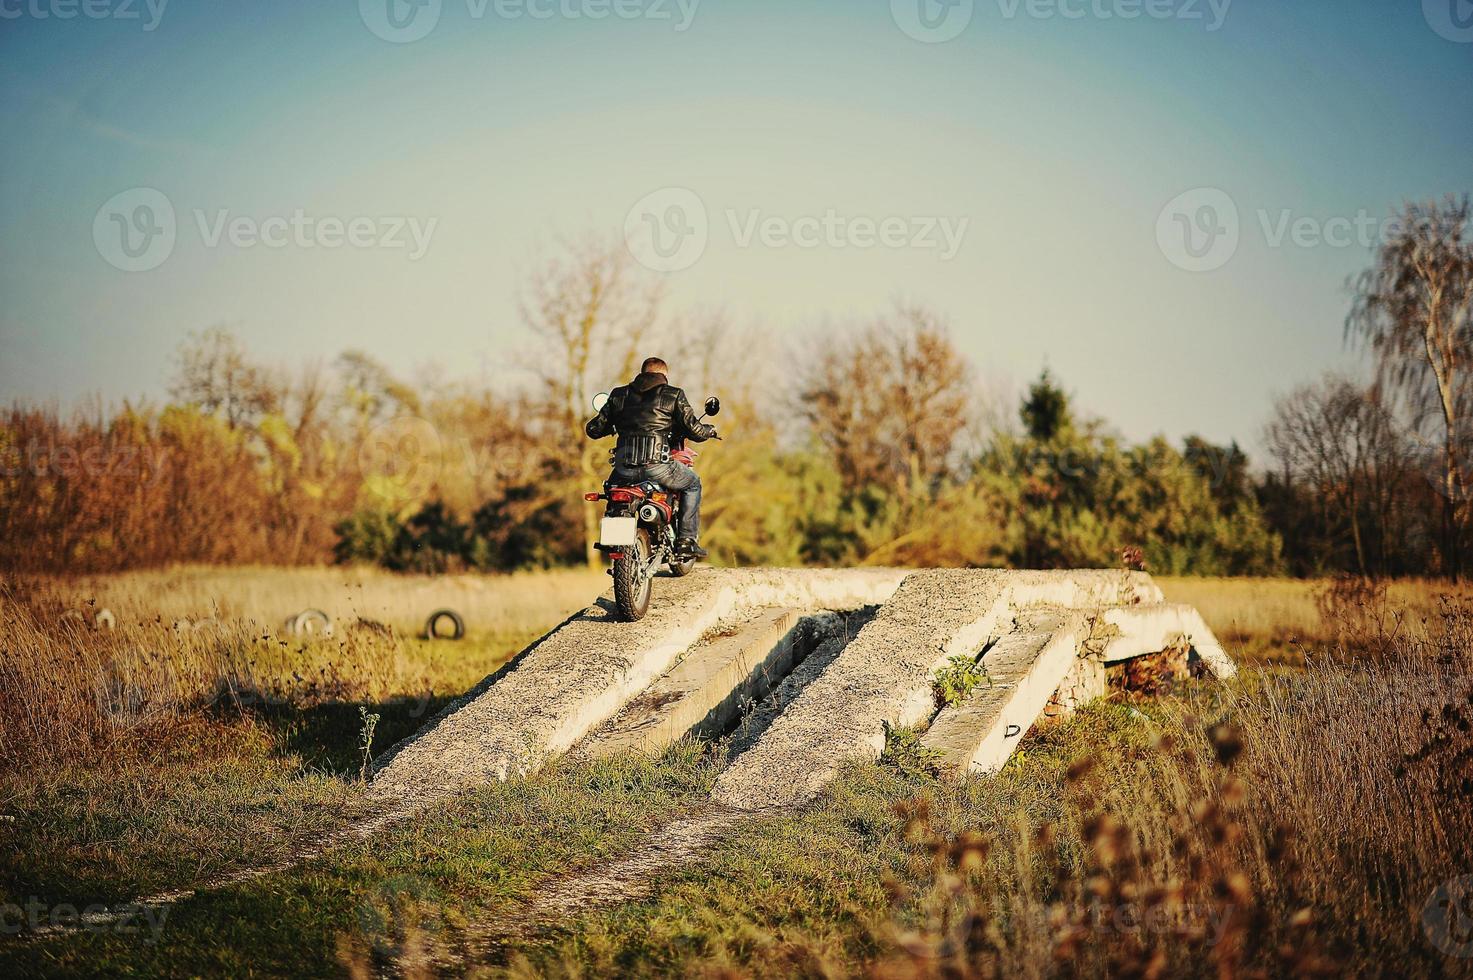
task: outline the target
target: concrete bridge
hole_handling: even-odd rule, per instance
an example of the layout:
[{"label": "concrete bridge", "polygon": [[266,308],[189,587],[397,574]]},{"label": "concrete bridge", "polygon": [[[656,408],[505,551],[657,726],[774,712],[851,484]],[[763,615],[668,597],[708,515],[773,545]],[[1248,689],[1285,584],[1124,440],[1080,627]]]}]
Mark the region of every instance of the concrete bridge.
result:
[{"label": "concrete bridge", "polygon": [[[491,780],[529,774],[564,752],[660,751],[680,737],[733,735],[733,757],[714,788],[717,805],[742,810],[801,804],[820,792],[847,762],[879,756],[889,725],[924,728],[921,743],[947,768],[985,773],[999,769],[1034,722],[1105,694],[1111,679],[1141,674],[1117,669],[1159,654],[1147,672],[1193,672],[1227,678],[1236,669],[1195,609],[1166,603],[1148,574],[1122,571],[701,569],[683,579],[660,580],[648,615],[636,624],[617,621],[607,596],[566,621],[377,761],[372,794],[401,812]],[[972,662],[983,679],[964,699],[937,710],[932,688],[938,668]]]}]

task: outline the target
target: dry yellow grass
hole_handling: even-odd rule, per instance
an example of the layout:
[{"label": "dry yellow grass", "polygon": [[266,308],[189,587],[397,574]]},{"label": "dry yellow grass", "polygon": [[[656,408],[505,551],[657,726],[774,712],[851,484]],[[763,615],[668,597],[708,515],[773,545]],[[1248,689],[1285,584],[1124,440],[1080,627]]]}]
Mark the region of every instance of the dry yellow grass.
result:
[{"label": "dry yellow grass", "polygon": [[1428,620],[1438,615],[1447,599],[1473,597],[1473,586],[1442,581],[1408,580],[1388,583],[1349,595],[1334,595],[1335,583],[1328,580],[1156,576],[1167,600],[1196,606],[1232,656],[1244,662],[1303,664],[1305,649],[1341,641],[1347,628],[1358,632],[1368,626],[1366,618],[1377,619],[1388,629],[1398,628],[1414,636],[1426,636]]},{"label": "dry yellow grass", "polygon": [[[267,701],[306,704],[452,695],[471,687],[514,651],[607,589],[608,578],[601,570],[576,569],[506,575],[397,575],[369,568],[179,568],[67,579],[45,578],[0,584],[0,613],[7,649],[0,685],[10,696],[8,709],[0,714],[0,755],[15,760],[26,745],[51,751],[90,746],[115,731],[211,703]],[[1246,663],[1303,664],[1305,647],[1334,642],[1348,627],[1364,634],[1379,616],[1381,627],[1418,635],[1449,595],[1468,596],[1467,588],[1427,582],[1395,583],[1382,593],[1333,595],[1331,582],[1269,579],[1161,578],[1167,598],[1199,607],[1232,654]],[[428,613],[447,606],[460,612],[469,626],[469,639],[458,644],[416,642]],[[323,609],[339,624],[335,637],[306,640],[284,635],[283,621],[306,608]],[[117,629],[100,631],[89,624],[102,607],[116,614]],[[392,625],[393,634],[354,628],[360,619]],[[176,620],[213,620],[204,630],[174,629]]]},{"label": "dry yellow grass", "polygon": [[[0,669],[0,761],[14,765],[34,756],[60,757],[95,748],[124,734],[153,732],[157,725],[208,705],[313,705],[332,701],[377,703],[392,699],[454,695],[470,687],[523,644],[589,602],[606,587],[607,577],[598,571],[578,570],[504,576],[399,576],[368,569],[224,569],[189,567],[83,578],[13,580],[0,589],[0,628],[5,654]],[[416,640],[430,611],[454,608],[467,620],[468,639],[460,643],[427,643]],[[298,638],[284,633],[283,621],[306,608],[321,608],[337,621],[332,637]],[[92,627],[93,615],[105,607],[117,617],[113,630]],[[360,619],[391,625],[392,631],[361,626]],[[179,627],[181,619],[200,625]]]},{"label": "dry yellow grass", "polygon": [[410,632],[421,630],[428,614],[442,607],[453,608],[464,616],[472,629],[517,633],[540,627],[590,601],[608,587],[609,579],[602,570],[573,569],[498,575],[400,575],[371,568],[182,567],[47,581],[80,605],[91,600],[112,610],[122,622],[205,618],[242,619],[277,629],[287,617],[315,607],[342,621],[360,617],[380,621]]},{"label": "dry yellow grass", "polygon": [[[1470,867],[1473,608],[1468,589],[1414,582],[1359,594],[1316,581],[1161,579],[1169,599],[1196,604],[1247,669],[1229,685],[1201,684],[1153,700],[1107,699],[1032,735],[1006,769],[994,778],[943,782],[895,758],[852,770],[819,805],[795,816],[756,822],[689,869],[673,869],[650,899],[581,917],[511,966],[553,975],[850,974],[872,969],[879,975],[1313,975],[1336,963],[1356,975],[1455,975],[1457,966],[1419,919],[1439,888]],[[0,773],[0,797],[38,847],[0,866],[0,892],[63,896],[189,884],[199,875],[264,861],[354,802],[350,787],[312,776],[294,754],[333,746],[334,772],[353,780],[357,701],[384,711],[385,741],[409,732],[423,718],[380,703],[424,690],[463,691],[503,649],[419,641],[404,636],[456,587],[465,613],[486,634],[539,633],[603,589],[603,576],[579,571],[476,580],[408,578],[374,572],[183,569],[46,584],[0,600],[0,752],[29,748],[26,764]],[[525,783],[497,787],[474,819],[457,810],[427,835],[424,823],[292,880],[295,898],[283,904],[277,886],[202,901],[163,947],[73,945],[64,954],[79,972],[230,972],[229,966],[329,973],[337,936],[382,886],[385,866],[425,867],[425,840],[436,842],[437,922],[460,921],[459,911],[515,917],[526,894],[547,876],[608,858],[578,849],[594,838],[585,821],[622,793],[631,813],[644,812],[651,789],[572,764]],[[266,630],[301,604],[328,608],[345,625],[331,640],[285,641]],[[679,785],[669,812],[705,801],[707,758],[652,763],[656,784]],[[91,599],[110,602],[121,620],[116,631],[56,623],[59,610]],[[199,713],[224,684],[228,697],[255,690],[281,701],[271,712]],[[169,619],[214,612],[225,620],[217,629],[175,633]],[[398,624],[399,636],[347,625],[358,614]],[[149,822],[164,785],[174,822]],[[100,749],[56,760],[46,754],[70,742]],[[553,859],[529,840],[576,841]],[[1159,917],[1158,929],[1128,928],[1134,916]],[[528,793],[549,801],[529,819]]]}]

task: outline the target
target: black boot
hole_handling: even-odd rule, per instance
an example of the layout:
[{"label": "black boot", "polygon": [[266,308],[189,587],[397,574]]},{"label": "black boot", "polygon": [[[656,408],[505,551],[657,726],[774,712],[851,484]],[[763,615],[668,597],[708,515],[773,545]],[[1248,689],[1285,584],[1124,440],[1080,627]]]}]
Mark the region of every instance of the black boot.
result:
[{"label": "black boot", "polygon": [[680,557],[690,559],[704,559],[708,557],[708,552],[700,547],[694,538],[679,538],[676,542],[676,552]]}]

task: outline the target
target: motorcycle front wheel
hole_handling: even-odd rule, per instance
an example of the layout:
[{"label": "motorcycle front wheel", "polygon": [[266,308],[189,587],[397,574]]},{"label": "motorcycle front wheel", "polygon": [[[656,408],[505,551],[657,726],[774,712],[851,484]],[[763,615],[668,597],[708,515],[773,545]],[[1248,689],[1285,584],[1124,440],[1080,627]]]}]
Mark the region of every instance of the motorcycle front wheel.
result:
[{"label": "motorcycle front wheel", "polygon": [[648,531],[644,528],[638,528],[634,544],[623,551],[623,557],[613,560],[613,574],[616,605],[621,618],[627,621],[636,621],[643,617],[648,609],[652,592],[651,545]]}]

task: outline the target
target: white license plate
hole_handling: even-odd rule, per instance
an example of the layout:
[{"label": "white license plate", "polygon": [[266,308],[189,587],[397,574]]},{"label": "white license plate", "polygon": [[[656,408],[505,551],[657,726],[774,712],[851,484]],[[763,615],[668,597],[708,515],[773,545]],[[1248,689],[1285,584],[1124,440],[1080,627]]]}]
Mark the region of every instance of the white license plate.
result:
[{"label": "white license plate", "polygon": [[636,517],[604,517],[601,522],[600,537],[600,544],[607,546],[631,546],[635,544],[638,522]]}]

